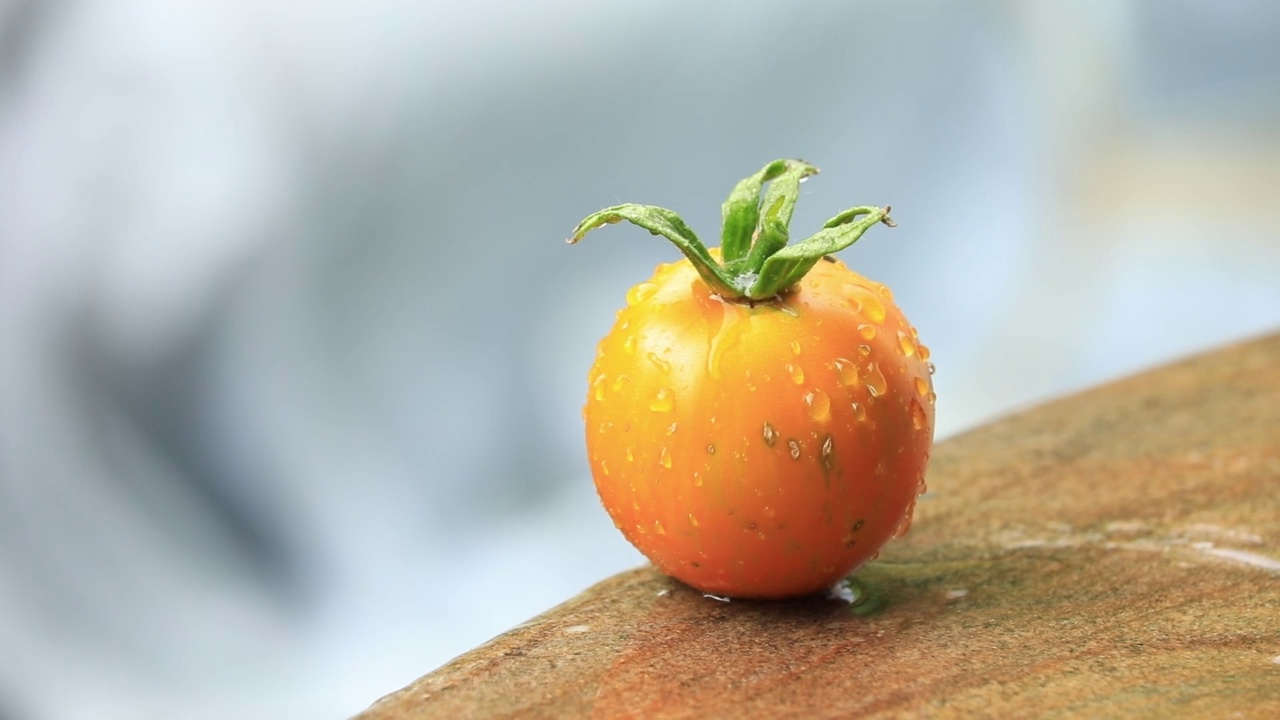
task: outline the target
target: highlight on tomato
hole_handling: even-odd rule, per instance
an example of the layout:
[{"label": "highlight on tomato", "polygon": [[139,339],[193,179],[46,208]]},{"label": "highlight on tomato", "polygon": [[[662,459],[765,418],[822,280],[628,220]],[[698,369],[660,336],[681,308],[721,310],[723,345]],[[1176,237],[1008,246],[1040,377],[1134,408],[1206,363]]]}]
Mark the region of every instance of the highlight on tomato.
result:
[{"label": "highlight on tomato", "polygon": [[631,288],[610,332],[599,343],[584,411],[589,462],[600,500],[623,535],[664,572],[703,592],[741,598],[786,598],[827,590],[909,528],[917,496],[924,491],[936,409],[929,352],[885,286],[861,276],[833,257],[878,223],[893,227],[888,207],[855,207],[837,214],[810,238],[789,245],[789,226],[801,183],[818,169],[799,160],[777,160],[737,184],[723,206],[721,247],[709,250],[674,211],[625,203],[589,215],[574,229],[570,244],[602,225],[626,221],[670,240],[685,258],[659,267],[651,278]]}]

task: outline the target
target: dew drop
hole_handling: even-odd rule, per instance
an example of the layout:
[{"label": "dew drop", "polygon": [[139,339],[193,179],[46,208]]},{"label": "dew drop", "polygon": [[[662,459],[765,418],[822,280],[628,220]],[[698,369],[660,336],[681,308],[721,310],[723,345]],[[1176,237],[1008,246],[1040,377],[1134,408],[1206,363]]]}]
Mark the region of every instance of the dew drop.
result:
[{"label": "dew drop", "polygon": [[660,520],[655,520],[653,524],[654,532],[658,535],[665,535],[665,529],[662,524]]},{"label": "dew drop", "polygon": [[881,283],[875,283],[874,287],[888,300],[892,301],[894,299],[894,295],[889,287]]},{"label": "dew drop", "polygon": [[674,422],[666,428],[666,434],[669,436],[674,435],[678,428],[678,423]]},{"label": "dew drop", "polygon": [[899,330],[898,335],[900,348],[904,356],[910,357],[915,354],[917,350],[917,346],[915,342],[909,334]]},{"label": "dew drop", "polygon": [[928,373],[932,375],[936,373],[936,367],[933,362],[929,361],[926,365]]},{"label": "dew drop", "polygon": [[872,349],[869,345],[865,344],[860,344],[858,347],[859,353],[864,357],[870,356]]},{"label": "dew drop", "polygon": [[799,443],[796,439],[788,440],[788,446],[791,458],[794,460],[799,460],[801,453],[801,448]]},{"label": "dew drop", "polygon": [[757,538],[760,540],[765,540],[766,538],[766,534],[762,531],[758,532],[757,533]]},{"label": "dew drop", "polygon": [[912,397],[910,401],[910,407],[913,425],[917,431],[922,430],[927,426],[927,416],[925,411],[918,398]]},{"label": "dew drop", "polygon": [[868,392],[872,398],[883,396],[887,393],[888,387],[886,379],[880,368],[873,362],[869,362],[866,367],[865,374],[865,380]]},{"label": "dew drop", "polygon": [[688,516],[688,519],[691,526],[695,527],[699,527],[699,522],[694,514],[690,513]]},{"label": "dew drop", "polygon": [[714,444],[708,444],[706,449],[708,453],[712,455],[716,454],[716,448]]},{"label": "dew drop", "polygon": [[634,525],[637,533],[642,535],[647,534],[647,531],[643,525],[638,523]]},{"label": "dew drop", "polygon": [[634,462],[634,455],[632,447],[627,447],[625,453],[625,458],[628,463]]},{"label": "dew drop", "polygon": [[763,515],[768,518],[772,518],[776,516],[776,511],[772,506],[767,506],[762,509]]},{"label": "dew drop", "polygon": [[833,438],[829,435],[825,437],[825,438],[821,447],[821,456],[824,463],[825,464],[829,463],[831,455],[833,454],[834,448]]},{"label": "dew drop", "polygon": [[658,354],[651,352],[646,355],[648,360],[664,374],[670,374],[671,368],[671,363],[656,355]]},{"label": "dew drop", "polygon": [[643,282],[633,287],[627,292],[626,301],[628,306],[633,306],[644,302],[651,298],[658,289],[658,285],[650,282]]},{"label": "dew drop", "polygon": [[603,401],[605,398],[605,386],[608,379],[603,374],[596,377],[592,384],[594,395],[594,399],[597,401]]},{"label": "dew drop", "polygon": [[799,342],[793,339],[790,343],[790,347],[794,355],[799,355],[801,352],[801,346]]},{"label": "dew drop", "polygon": [[867,415],[865,407],[861,404],[856,402],[852,402],[851,407],[855,419],[859,422],[865,421]]},{"label": "dew drop", "polygon": [[627,355],[633,355],[635,350],[636,342],[636,335],[628,335],[624,340],[622,348]]},{"label": "dew drop", "polygon": [[914,385],[917,392],[922,397],[926,396],[929,391],[928,381],[923,377],[917,376],[914,381]]},{"label": "dew drop", "polygon": [[659,412],[667,412],[673,409],[674,403],[674,394],[672,390],[668,388],[662,388],[656,393],[649,406],[652,411]]},{"label": "dew drop", "polygon": [[848,301],[851,307],[873,323],[880,324],[885,320],[886,312],[883,301],[873,292],[867,288],[855,285],[846,285],[842,287],[846,291]]},{"label": "dew drop", "polygon": [[774,445],[778,437],[778,433],[769,422],[765,422],[763,426],[763,430],[762,434],[765,442],[770,448]]},{"label": "dew drop", "polygon": [[605,476],[610,476],[610,471],[607,462],[602,460],[600,463],[601,470]]},{"label": "dew drop", "polygon": [[695,471],[693,475],[693,483],[695,487],[702,487],[704,482],[702,477],[699,472]]},{"label": "dew drop", "polygon": [[824,422],[830,418],[830,407],[831,405],[829,396],[822,389],[816,389],[804,395],[804,400],[809,417],[814,420],[820,422]]},{"label": "dew drop", "polygon": [[626,384],[631,381],[630,377],[626,375],[619,375],[613,382],[611,386],[613,391],[617,392],[621,391]]},{"label": "dew drop", "polygon": [[805,375],[803,369],[796,365],[788,364],[786,368],[793,382],[798,385],[803,383],[805,379]]},{"label": "dew drop", "polygon": [[836,358],[833,363],[840,381],[842,385],[849,386],[857,384],[857,374],[854,362],[844,358]]},{"label": "dew drop", "polygon": [[858,326],[857,331],[862,338],[869,341],[874,339],[877,330],[872,325],[866,324],[862,324]]},{"label": "dew drop", "polygon": [[921,360],[929,360],[931,354],[929,348],[923,344],[917,343],[917,353]]},{"label": "dew drop", "polygon": [[667,469],[671,469],[672,465],[672,460],[668,450],[665,446],[660,449],[659,456],[659,461],[662,466]]}]

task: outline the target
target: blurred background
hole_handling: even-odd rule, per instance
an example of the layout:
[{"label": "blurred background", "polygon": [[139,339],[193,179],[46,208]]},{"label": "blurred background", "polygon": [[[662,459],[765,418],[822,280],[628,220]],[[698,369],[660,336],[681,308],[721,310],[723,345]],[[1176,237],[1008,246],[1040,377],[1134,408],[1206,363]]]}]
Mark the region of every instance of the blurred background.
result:
[{"label": "blurred background", "polygon": [[677,254],[665,241],[619,225],[571,249],[562,241],[582,215],[622,200],[671,206],[707,239],[718,237],[719,205],[733,183],[775,157],[803,157],[824,168],[799,204],[794,227],[805,234],[848,205],[893,203],[898,230],[874,230],[842,258],[893,289],[936,360],[940,439],[1015,409],[1204,349],[1280,328],[1280,2],[1268,0],[793,2],[394,1],[0,0],[0,718],[340,718],[610,574],[642,562],[599,508],[585,463],[580,414],[589,363],[628,287]]}]

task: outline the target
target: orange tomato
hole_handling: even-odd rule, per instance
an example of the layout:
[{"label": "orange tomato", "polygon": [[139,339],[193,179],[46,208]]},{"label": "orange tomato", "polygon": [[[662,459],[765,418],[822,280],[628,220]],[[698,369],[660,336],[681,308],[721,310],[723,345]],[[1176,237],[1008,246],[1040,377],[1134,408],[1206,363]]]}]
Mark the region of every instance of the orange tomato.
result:
[{"label": "orange tomato", "polygon": [[[612,330],[599,344],[584,412],[589,462],[602,503],[624,536],[664,572],[704,592],[746,598],[782,598],[823,591],[869,559],[892,537],[907,531],[917,495],[922,492],[934,428],[934,397],[928,351],[887,290],[828,257],[815,263],[803,279],[766,301],[731,298],[711,287],[689,258],[659,267],[651,279],[632,288]],[[710,258],[720,264],[720,252],[710,251]]]}]

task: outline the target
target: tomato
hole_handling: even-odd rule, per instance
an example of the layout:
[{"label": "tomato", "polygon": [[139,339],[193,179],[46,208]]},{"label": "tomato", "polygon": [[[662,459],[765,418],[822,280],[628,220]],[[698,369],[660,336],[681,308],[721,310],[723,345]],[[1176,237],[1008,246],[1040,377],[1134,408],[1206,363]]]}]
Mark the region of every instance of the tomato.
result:
[{"label": "tomato", "polygon": [[[584,410],[589,463],[601,501],[623,535],[664,572],[704,592],[743,598],[784,598],[822,591],[877,554],[883,544],[909,527],[916,496],[921,493],[935,425],[929,353],[885,286],[870,281],[824,253],[831,242],[791,245],[817,255],[794,283],[785,272],[773,287],[755,285],[766,261],[786,246],[773,237],[774,251],[757,253],[758,265],[750,265],[751,249],[766,233],[776,198],[752,199],[748,191],[739,204],[744,232],[737,247],[701,252],[683,247],[687,258],[658,267],[652,278],[632,287],[611,331],[599,344]],[[643,206],[617,206],[585,220],[574,239],[602,223],[625,219],[647,227],[670,212]],[[773,195],[785,194],[813,169],[797,161],[779,161],[752,178],[782,186]],[[848,245],[873,224],[888,221],[887,209],[858,208],[861,212],[834,225]],[[681,226],[677,246],[697,238]],[[772,220],[790,221],[790,210]]]}]

